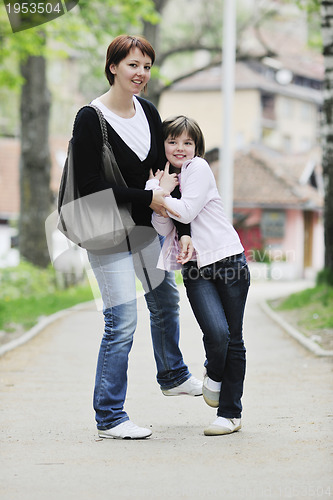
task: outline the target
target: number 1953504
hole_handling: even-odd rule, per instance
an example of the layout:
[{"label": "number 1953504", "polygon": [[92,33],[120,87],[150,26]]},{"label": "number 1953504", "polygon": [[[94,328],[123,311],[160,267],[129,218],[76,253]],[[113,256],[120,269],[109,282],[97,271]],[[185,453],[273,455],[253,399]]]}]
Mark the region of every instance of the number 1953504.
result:
[{"label": "number 1953504", "polygon": [[59,14],[63,12],[63,8],[60,2],[54,4],[49,2],[49,3],[40,2],[36,3],[24,2],[17,2],[13,4],[10,3],[5,5],[9,14],[13,13],[16,14],[45,14],[57,13]]}]

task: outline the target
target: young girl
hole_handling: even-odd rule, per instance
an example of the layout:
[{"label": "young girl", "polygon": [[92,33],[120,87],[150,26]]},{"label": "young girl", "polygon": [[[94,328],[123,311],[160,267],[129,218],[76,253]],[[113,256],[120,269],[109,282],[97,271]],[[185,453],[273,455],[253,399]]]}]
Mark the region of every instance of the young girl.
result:
[{"label": "young girl", "polygon": [[[159,172],[147,182],[146,189],[161,189],[170,178],[178,174],[181,199],[166,197],[167,208],[179,214],[181,223],[191,223],[191,234],[194,251],[190,261],[180,255],[176,231],[172,220],[154,213],[152,219],[153,226],[165,238],[159,263],[160,267],[168,270],[182,267],[183,280],[191,306],[203,334],[203,341],[206,355],[203,394],[206,404],[217,408],[217,419],[204,431],[204,435],[219,435],[233,433],[241,428],[241,401],[245,374],[246,352],[242,335],[243,316],[249,285],[249,273],[243,247],[236,231],[226,218],[213,174],[207,162],[203,159],[204,151],[204,138],[201,130],[195,121],[184,116],[179,116],[163,122],[163,128],[165,151],[168,162],[164,173]],[[169,217],[176,218],[172,213],[168,211]]]}]

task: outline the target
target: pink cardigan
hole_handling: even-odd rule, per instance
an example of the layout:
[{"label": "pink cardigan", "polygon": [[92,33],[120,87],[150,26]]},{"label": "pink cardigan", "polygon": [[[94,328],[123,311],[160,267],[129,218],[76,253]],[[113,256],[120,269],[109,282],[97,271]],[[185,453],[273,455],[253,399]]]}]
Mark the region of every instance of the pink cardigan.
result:
[{"label": "pink cardigan", "polygon": [[[237,233],[226,217],[218,191],[213,173],[209,165],[203,158],[196,157],[183,164],[179,178],[181,195],[180,199],[170,197],[166,198],[167,205],[181,216],[177,218],[169,214],[169,216],[184,223],[191,223],[191,233],[193,245],[195,249],[195,255],[192,260],[196,259],[199,267],[211,264],[226,257],[241,253],[244,249]],[[162,217],[153,212],[152,223],[157,232],[166,237],[163,245],[158,267],[168,270],[182,268],[176,261],[176,256],[178,252],[178,241],[175,227],[171,219]],[[146,189],[159,189],[159,180],[151,179],[146,184]]]}]

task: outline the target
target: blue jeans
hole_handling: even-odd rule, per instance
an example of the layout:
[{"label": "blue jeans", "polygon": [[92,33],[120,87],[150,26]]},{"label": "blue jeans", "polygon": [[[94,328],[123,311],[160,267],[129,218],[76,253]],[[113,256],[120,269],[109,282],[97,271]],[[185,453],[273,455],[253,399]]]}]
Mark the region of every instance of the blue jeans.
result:
[{"label": "blue jeans", "polygon": [[133,255],[129,252],[106,255],[98,255],[88,252],[88,257],[97,280],[102,297],[105,329],[100,348],[97,365],[94,396],[94,405],[98,429],[109,429],[129,419],[124,407],[127,388],[127,379],[128,357],[132,346],[134,333],[137,323],[137,313],[135,275],[140,279],[145,291],[145,297],[150,313],[150,326],[157,371],[157,380],[161,387],[167,389],[181,384],[191,376],[183,360],[179,345],[179,295],[173,273],[167,273],[155,268],[160,251],[160,243],[158,237],[147,247]]},{"label": "blue jeans", "polygon": [[246,355],[242,332],[243,318],[244,311],[250,280],[249,272],[244,253],[236,256],[232,256],[202,268],[198,269],[196,262],[192,261],[184,265],[182,272],[187,294],[194,314],[203,333],[203,339],[206,356],[205,364],[208,376],[213,380],[222,383],[218,410],[217,415],[227,418],[240,418],[242,409],[241,400],[245,375]]}]

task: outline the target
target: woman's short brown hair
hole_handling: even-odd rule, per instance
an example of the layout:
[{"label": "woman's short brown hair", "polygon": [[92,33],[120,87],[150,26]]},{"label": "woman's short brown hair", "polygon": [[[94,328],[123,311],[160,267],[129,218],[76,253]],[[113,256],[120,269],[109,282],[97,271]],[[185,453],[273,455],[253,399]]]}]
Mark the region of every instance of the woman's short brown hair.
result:
[{"label": "woman's short brown hair", "polygon": [[155,60],[155,51],[151,45],[144,37],[138,36],[123,35],[119,35],[112,41],[108,47],[106,56],[105,73],[108,80],[111,86],[113,85],[114,81],[114,76],[109,69],[111,64],[118,65],[123,59],[127,57],[131,49],[136,47],[140,49],[143,54],[145,54],[151,58],[153,64]]},{"label": "woman's short brown hair", "polygon": [[169,118],[163,121],[162,127],[163,131],[163,137],[165,141],[168,137],[175,138],[179,137],[182,133],[186,131],[195,144],[195,156],[204,157],[205,151],[205,143],[203,134],[198,124],[195,120],[182,115]]}]

